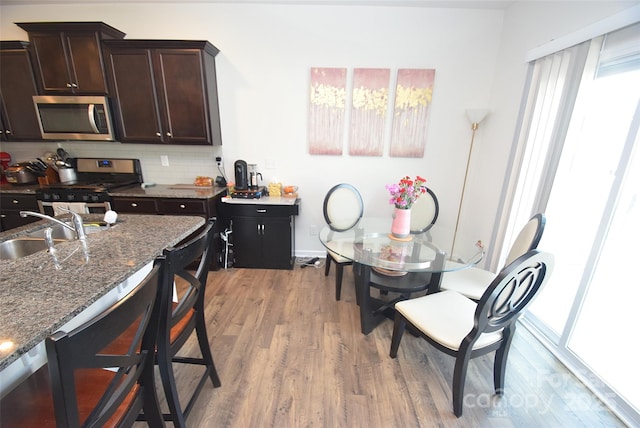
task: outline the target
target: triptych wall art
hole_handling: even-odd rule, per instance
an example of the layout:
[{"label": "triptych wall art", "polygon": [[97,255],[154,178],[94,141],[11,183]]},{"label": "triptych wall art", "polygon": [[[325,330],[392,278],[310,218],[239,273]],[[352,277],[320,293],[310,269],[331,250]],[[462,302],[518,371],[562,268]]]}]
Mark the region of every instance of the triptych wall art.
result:
[{"label": "triptych wall art", "polygon": [[[347,93],[347,68],[312,68],[310,82],[309,137],[309,153],[321,155],[341,155],[343,150],[347,117],[349,121],[347,134],[349,154],[355,156],[382,156],[385,145],[386,129],[390,125],[390,140],[388,154],[392,157],[423,157],[427,134],[429,110],[432,99],[435,69],[398,69],[395,87],[393,109],[389,108],[389,90],[391,73],[390,69],[364,68],[354,68],[351,93]],[[348,94],[350,97],[350,107],[347,111]]]}]

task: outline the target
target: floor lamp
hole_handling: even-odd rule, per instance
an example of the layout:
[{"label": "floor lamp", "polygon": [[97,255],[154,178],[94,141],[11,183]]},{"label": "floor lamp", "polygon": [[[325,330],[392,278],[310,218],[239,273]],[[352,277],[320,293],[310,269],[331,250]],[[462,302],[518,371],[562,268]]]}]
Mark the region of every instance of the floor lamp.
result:
[{"label": "floor lamp", "polygon": [[466,112],[467,117],[471,124],[472,135],[466,166],[461,196],[457,215],[451,252],[451,256],[452,258],[455,245],[459,224],[463,202],[465,194],[470,163],[474,142],[475,134],[480,124],[489,113],[489,109],[467,109]]}]

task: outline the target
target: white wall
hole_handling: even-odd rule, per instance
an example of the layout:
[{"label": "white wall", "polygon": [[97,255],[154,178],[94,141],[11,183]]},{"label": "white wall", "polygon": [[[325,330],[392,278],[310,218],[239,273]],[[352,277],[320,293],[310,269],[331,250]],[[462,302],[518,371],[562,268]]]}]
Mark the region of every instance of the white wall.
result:
[{"label": "white wall", "polygon": [[[463,233],[489,243],[491,238],[525,77],[524,52],[552,38],[616,12],[622,6],[612,2],[582,5],[571,2],[562,5],[518,3],[509,10],[446,9],[406,7],[245,5],[165,2],[161,3],[106,4],[14,5],[0,6],[0,39],[5,40],[27,40],[26,34],[12,23],[34,21],[103,21],[127,33],[127,38],[207,39],[222,50],[217,59],[223,142],[222,148],[144,146],[140,145],[64,143],[64,147],[74,156],[128,156],[141,158],[145,180],[168,184],[192,182],[196,175],[217,175],[214,156],[223,155],[228,176],[237,158],[258,164],[266,183],[274,179],[300,186],[301,212],[297,220],[297,251],[299,255],[324,254],[316,236],[309,235],[310,226],[323,226],[321,203],[325,192],[335,183],[347,180],[362,190],[367,215],[391,213],[384,185],[407,175],[423,175],[440,199],[441,209],[438,222],[454,227],[471,133],[464,109],[481,106],[493,110],[476,136],[471,185],[467,190],[469,208],[463,218]],[[309,156],[307,140],[307,117],[309,68],[314,67],[374,67],[399,68],[436,68],[436,78],[425,158],[353,157],[346,153],[341,156]],[[56,146],[52,143],[4,144],[2,150],[10,152],[15,160],[30,159]],[[168,154],[171,167],[160,166],[160,154]],[[276,168],[266,169],[266,159],[274,160]]]}]

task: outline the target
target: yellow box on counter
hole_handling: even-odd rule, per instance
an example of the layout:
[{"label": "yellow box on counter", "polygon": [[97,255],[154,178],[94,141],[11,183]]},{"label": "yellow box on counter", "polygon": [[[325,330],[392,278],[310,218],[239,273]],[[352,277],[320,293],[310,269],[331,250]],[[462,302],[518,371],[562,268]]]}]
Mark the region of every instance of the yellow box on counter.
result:
[{"label": "yellow box on counter", "polygon": [[282,184],[280,183],[270,183],[268,186],[268,190],[269,196],[281,196],[282,194]]}]

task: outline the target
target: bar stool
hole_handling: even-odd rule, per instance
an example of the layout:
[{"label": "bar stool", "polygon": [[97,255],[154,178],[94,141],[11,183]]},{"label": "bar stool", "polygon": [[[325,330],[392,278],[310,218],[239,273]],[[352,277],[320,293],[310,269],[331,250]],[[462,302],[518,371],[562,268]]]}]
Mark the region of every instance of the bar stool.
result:
[{"label": "bar stool", "polygon": [[164,263],[157,263],[144,280],[130,293],[107,310],[70,332],[58,331],[45,340],[48,363],[7,394],[0,402],[0,423],[3,428],[24,427],[132,426],[142,410],[150,427],[164,426],[159,407],[154,382],[154,368],[153,361],[157,330],[157,322],[153,309],[157,298],[159,282],[164,276]]},{"label": "bar stool", "polygon": [[[209,344],[204,313],[204,300],[209,266],[214,251],[212,247],[214,234],[215,219],[210,219],[203,230],[195,237],[179,247],[166,249],[163,253],[166,263],[165,279],[160,291],[158,304],[159,316],[159,327],[156,357],[165,394],[170,413],[163,415],[166,420],[170,420],[178,427],[186,427],[185,420],[193,407],[206,380],[210,379],[214,387],[220,387],[221,383],[215,367]],[[196,387],[183,410],[180,404],[173,367],[173,363],[180,363],[200,365],[206,367]],[[195,330],[202,358],[185,357],[176,355]],[[186,269],[200,257],[195,273]],[[178,302],[173,301],[174,280],[178,291]]]}]

